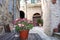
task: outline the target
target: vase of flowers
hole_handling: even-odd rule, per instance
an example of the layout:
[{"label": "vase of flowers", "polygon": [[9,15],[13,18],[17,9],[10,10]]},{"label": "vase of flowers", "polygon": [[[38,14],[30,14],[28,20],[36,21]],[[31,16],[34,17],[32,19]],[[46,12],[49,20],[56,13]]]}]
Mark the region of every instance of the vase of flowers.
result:
[{"label": "vase of flowers", "polygon": [[33,22],[29,20],[28,20],[25,18],[21,19],[23,18],[18,18],[20,19],[16,19],[14,22],[15,26],[16,24],[15,30],[16,28],[16,31],[20,33],[20,39],[22,40],[26,40],[28,38],[29,30],[33,28]]}]

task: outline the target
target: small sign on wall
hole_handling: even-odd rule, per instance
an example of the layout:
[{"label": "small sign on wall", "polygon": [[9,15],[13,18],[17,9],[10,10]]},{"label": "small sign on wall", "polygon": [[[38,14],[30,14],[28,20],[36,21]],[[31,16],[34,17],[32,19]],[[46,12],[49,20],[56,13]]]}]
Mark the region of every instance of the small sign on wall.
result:
[{"label": "small sign on wall", "polygon": [[55,4],[56,2],[56,0],[52,0],[52,3]]}]

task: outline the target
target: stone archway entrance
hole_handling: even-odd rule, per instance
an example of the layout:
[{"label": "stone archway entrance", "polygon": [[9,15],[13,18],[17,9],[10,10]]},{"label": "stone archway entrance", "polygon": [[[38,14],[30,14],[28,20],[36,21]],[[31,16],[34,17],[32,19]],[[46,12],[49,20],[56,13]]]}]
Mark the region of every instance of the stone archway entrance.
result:
[{"label": "stone archway entrance", "polygon": [[4,24],[5,32],[11,32],[9,24],[6,24],[5,26]]},{"label": "stone archway entrance", "polygon": [[22,11],[20,11],[20,18],[25,18],[25,13]]},{"label": "stone archway entrance", "polygon": [[41,19],[41,15],[39,13],[35,13],[33,16],[33,21],[35,24],[33,25],[38,26],[37,20],[40,19]]}]

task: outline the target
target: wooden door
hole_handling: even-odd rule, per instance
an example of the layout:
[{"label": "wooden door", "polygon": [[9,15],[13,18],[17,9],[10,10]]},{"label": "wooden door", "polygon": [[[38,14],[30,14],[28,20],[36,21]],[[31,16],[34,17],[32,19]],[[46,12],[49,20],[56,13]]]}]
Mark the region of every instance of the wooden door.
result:
[{"label": "wooden door", "polygon": [[58,32],[60,32],[60,22],[58,25]]},{"label": "wooden door", "polygon": [[9,25],[9,24],[5,25],[4,26],[5,32],[11,32]]}]

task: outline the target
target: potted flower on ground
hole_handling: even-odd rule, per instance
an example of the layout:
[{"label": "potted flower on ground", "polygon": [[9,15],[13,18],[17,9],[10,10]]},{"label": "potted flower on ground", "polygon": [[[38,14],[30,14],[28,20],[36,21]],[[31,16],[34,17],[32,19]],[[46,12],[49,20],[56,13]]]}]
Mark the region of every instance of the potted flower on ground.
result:
[{"label": "potted flower on ground", "polygon": [[14,22],[15,26],[16,24],[15,30],[16,28],[16,31],[20,33],[20,39],[22,40],[26,40],[28,38],[29,30],[33,28],[33,22],[28,20],[25,18],[21,19],[20,17],[18,20],[17,18]]}]

